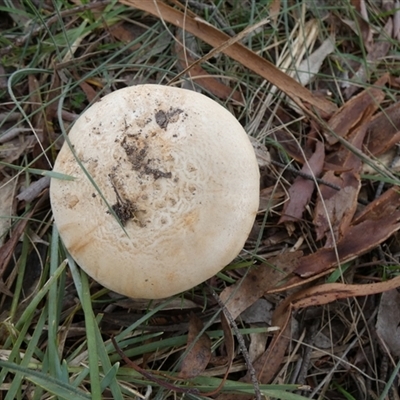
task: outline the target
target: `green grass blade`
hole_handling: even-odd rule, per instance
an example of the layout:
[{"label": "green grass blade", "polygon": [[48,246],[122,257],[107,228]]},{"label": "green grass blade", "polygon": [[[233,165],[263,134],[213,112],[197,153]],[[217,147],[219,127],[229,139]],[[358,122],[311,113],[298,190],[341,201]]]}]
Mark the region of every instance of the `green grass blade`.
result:
[{"label": "green grass blade", "polygon": [[87,276],[82,270],[80,275],[82,284],[82,306],[84,313],[86,333],[89,361],[89,366],[91,386],[91,394],[93,399],[101,399],[101,392],[102,394],[101,386],[99,364],[100,358],[98,352],[98,346],[96,336],[96,331],[97,323],[94,316],[92,308],[89,284]]},{"label": "green grass blade", "polygon": [[[58,396],[63,399],[68,400],[74,399],[75,400],[89,400],[93,398],[82,391],[77,389],[73,386],[50,376],[44,374],[38,371],[35,371],[11,362],[5,361],[0,361],[0,367],[9,371],[17,372],[25,377],[32,382],[41,387],[48,392]],[[98,397],[99,400],[102,397]]]}]

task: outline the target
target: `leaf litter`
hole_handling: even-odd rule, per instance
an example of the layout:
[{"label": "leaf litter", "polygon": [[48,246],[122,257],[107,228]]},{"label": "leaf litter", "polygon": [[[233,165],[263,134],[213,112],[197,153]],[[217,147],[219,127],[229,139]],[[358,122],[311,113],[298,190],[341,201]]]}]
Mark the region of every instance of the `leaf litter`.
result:
[{"label": "leaf litter", "polygon": [[[132,371],[128,374],[116,367],[104,371],[105,392],[111,397],[118,389],[107,382],[126,382],[143,398],[148,387],[154,386],[171,393],[211,396],[221,399],[276,398],[291,398],[293,389],[307,397],[306,389],[334,399],[337,385],[359,398],[369,396],[349,378],[332,366],[340,362],[377,397],[379,391],[371,377],[385,381],[370,365],[367,375],[361,372],[375,361],[368,353],[361,356],[363,340],[374,346],[373,339],[364,335],[366,323],[379,338],[378,357],[399,357],[397,294],[400,215],[397,171],[393,169],[400,137],[399,86],[394,51],[399,32],[399,13],[392,2],[381,3],[387,13],[377,15],[375,8],[361,0],[351,2],[353,12],[326,12],[323,1],[314,3],[324,8],[324,20],[306,4],[286,10],[284,2],[274,1],[268,5],[271,15],[260,14],[258,19],[240,29],[225,25],[232,23],[228,2],[213,15],[202,14],[205,4],[188,8],[178,1],[154,2],[123,0],[117,6],[125,5],[110,18],[106,15],[107,1],[89,5],[76,3],[75,12],[64,9],[33,30],[33,34],[16,37],[0,53],[9,56],[24,45],[31,49],[33,41],[62,18],[80,28],[82,14],[86,22],[104,13],[101,39],[84,31],[44,74],[27,72],[27,78],[12,89],[24,108],[13,108],[11,96],[0,107],[0,149],[3,186],[1,193],[2,243],[0,249],[0,290],[5,308],[12,310],[13,324],[27,305],[12,305],[22,240],[34,228],[28,262],[36,262],[33,242],[46,245],[51,218],[46,210],[48,177],[37,179],[28,171],[48,171],[60,145],[63,131],[88,104],[122,85],[145,82],[194,86],[224,103],[251,132],[262,177],[259,214],[245,248],[233,265],[209,281],[219,295],[219,300],[200,288],[183,295],[181,302],[141,304],[109,295],[95,282],[91,283],[94,310],[111,358]],[[58,316],[63,339],[63,359],[74,354],[74,367],[87,368],[87,349],[76,355],[74,337],[86,343],[85,330],[73,280],[67,273],[59,283],[62,295]],[[88,60],[106,54],[111,44],[124,46],[120,53],[110,52],[112,61],[117,53],[122,65],[131,65],[116,74],[113,67],[87,76]],[[78,84],[59,113],[60,100],[67,75]],[[312,329],[319,329],[318,335],[332,341],[321,354]],[[302,345],[301,328],[315,348],[306,355]],[[290,384],[295,384],[272,395],[268,383]],[[281,14],[292,21],[292,34],[287,36]],[[320,312],[312,324],[304,317],[307,309]],[[350,353],[334,345],[333,336],[339,335]],[[12,362],[16,361],[5,338],[0,342]],[[21,163],[26,177],[6,165]],[[363,307],[359,304],[372,298],[379,307]],[[159,72],[146,75],[140,63]],[[306,373],[296,381],[295,365]],[[154,36],[149,46],[145,38],[152,28]],[[90,391],[90,381],[83,381],[79,387]],[[281,35],[266,43],[273,30]],[[350,30],[357,35],[352,39],[342,33]],[[118,336],[131,326],[136,327],[125,336]],[[375,175],[378,182],[365,176],[366,171]],[[5,337],[4,324],[0,336]]]}]

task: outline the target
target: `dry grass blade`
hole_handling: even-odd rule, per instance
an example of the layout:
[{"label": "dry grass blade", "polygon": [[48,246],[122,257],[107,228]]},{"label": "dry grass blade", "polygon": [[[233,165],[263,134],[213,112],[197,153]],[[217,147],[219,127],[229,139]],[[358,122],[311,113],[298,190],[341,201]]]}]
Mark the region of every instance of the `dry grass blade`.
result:
[{"label": "dry grass blade", "polygon": [[[223,52],[232,58],[271,82],[291,98],[300,107],[308,113],[309,113],[304,104],[308,104],[317,111],[326,115],[330,115],[336,110],[336,106],[332,103],[325,99],[317,98],[310,92],[296,81],[267,61],[239,43],[234,43],[229,47],[225,48]],[[145,2],[138,0],[121,0],[122,3],[150,13],[158,17],[162,20],[173,24],[180,28],[185,30],[215,47],[223,46],[225,42],[230,42],[230,37],[199,18],[193,18],[169,6],[162,2]]]}]

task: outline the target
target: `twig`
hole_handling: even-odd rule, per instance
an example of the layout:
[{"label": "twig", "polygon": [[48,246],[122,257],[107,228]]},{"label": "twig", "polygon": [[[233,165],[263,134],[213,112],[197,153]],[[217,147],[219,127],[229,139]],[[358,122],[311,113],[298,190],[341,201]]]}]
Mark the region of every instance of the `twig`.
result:
[{"label": "twig", "polygon": [[221,300],[216,292],[209,286],[210,292],[211,290],[212,295],[224,313],[226,317],[231,325],[234,331],[238,341],[239,347],[243,355],[254,389],[255,395],[256,400],[262,400],[263,396],[261,393],[257,376],[256,372],[252,363],[242,335],[241,334],[235,321],[229,311],[225,305]]}]

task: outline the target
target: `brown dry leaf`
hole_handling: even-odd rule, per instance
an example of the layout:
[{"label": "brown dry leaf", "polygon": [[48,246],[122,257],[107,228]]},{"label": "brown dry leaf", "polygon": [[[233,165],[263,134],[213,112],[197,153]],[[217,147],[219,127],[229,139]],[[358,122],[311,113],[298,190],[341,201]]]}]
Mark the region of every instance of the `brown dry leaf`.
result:
[{"label": "brown dry leaf", "polygon": [[193,64],[197,61],[190,55],[190,52],[185,50],[181,44],[183,38],[179,37],[175,44],[174,48],[179,63],[182,70],[187,69],[191,65],[191,69],[188,69],[187,73],[191,79],[208,91],[212,93],[219,98],[224,100],[233,99],[240,104],[244,104],[244,100],[242,95],[239,91],[235,90],[224,84],[217,79],[211,76],[198,64]]},{"label": "brown dry leaf", "polygon": [[183,379],[190,379],[198,376],[205,370],[211,358],[211,341],[209,337],[205,332],[201,333],[203,326],[202,320],[193,313],[191,313],[189,324],[188,340],[187,345],[188,350],[185,357],[182,362],[179,377]]},{"label": "brown dry leaf", "polygon": [[289,301],[294,310],[307,307],[324,305],[340,299],[344,299],[352,297],[366,296],[385,292],[396,288],[400,286],[400,276],[387,281],[377,283],[365,284],[355,284],[333,283],[318,285],[298,291],[284,301]]},{"label": "brown dry leaf", "polygon": [[[307,112],[311,113],[305,108],[303,103],[306,103],[325,115],[330,115],[336,111],[336,106],[325,98],[318,98],[296,81],[280,70],[272,64],[240,43],[236,42],[223,50],[225,54],[266,79],[281,90],[293,100],[301,108]],[[218,47],[232,39],[227,35],[214,27],[202,19],[189,13],[187,14],[175,9],[160,1],[120,0],[121,3],[128,5],[149,13],[180,28],[185,30],[214,47]]]},{"label": "brown dry leaf", "polygon": [[382,154],[389,150],[400,141],[400,101],[374,116],[368,124],[365,145],[371,155],[377,156]]},{"label": "brown dry leaf", "polygon": [[297,266],[296,261],[304,254],[300,251],[281,254],[268,260],[268,264],[263,264],[259,266],[252,268],[245,277],[239,282],[224,289],[220,295],[221,300],[225,305],[231,316],[235,319],[245,310],[254,303],[270,289],[273,288],[293,270]]},{"label": "brown dry leaf", "polygon": [[82,81],[80,80],[76,74],[74,74],[78,82],[80,81],[79,85],[82,90],[86,96],[86,98],[90,104],[91,103],[94,102],[97,96],[97,92],[96,91],[88,82]]},{"label": "brown dry leaf", "polygon": [[[358,156],[346,149],[347,156],[344,162],[343,166],[347,171],[340,174],[340,176],[336,176],[334,172],[329,171],[322,177],[326,181],[332,183],[340,187],[339,191],[323,185],[321,187],[321,195],[318,199],[314,212],[314,223],[318,240],[326,237],[325,247],[331,247],[341,240],[352,220],[357,208],[357,201],[359,192],[361,187],[360,172],[362,167],[362,163]],[[366,125],[362,125],[354,134],[351,140],[353,147],[360,150],[366,133]]]},{"label": "brown dry leaf", "polygon": [[[356,216],[340,241],[338,242],[336,250],[332,248],[323,248],[314,253],[304,257],[298,260],[298,266],[294,272],[303,278],[305,278],[322,273],[337,265],[338,261],[342,263],[349,261],[367,252],[377,246],[392,235],[395,232],[400,229],[400,194],[397,188],[391,188],[365,208],[363,212]],[[338,253],[339,261],[337,258]]]},{"label": "brown dry leaf", "polygon": [[[311,287],[297,291],[283,301],[283,302],[278,308],[283,315],[294,310],[307,307],[324,305],[337,300],[361,296],[366,296],[374,294],[387,292],[400,286],[400,276],[387,281],[378,283],[353,285],[338,283],[323,284],[318,286]],[[393,318],[393,313],[392,310],[389,314],[389,318]],[[392,305],[392,307],[398,308],[398,303]],[[400,317],[395,320],[397,325]],[[396,340],[396,345],[398,344]]]},{"label": "brown dry leaf", "polygon": [[[225,384],[232,366],[235,353],[235,345],[231,327],[226,316],[223,311],[221,314],[221,324],[224,335],[225,348],[226,352],[226,357],[228,361],[227,364],[225,373],[219,385],[213,392],[207,393],[203,393],[203,396],[209,397],[214,396],[219,393]],[[223,393],[216,397],[216,399],[221,400],[227,400],[231,399],[230,395]],[[240,400],[238,399],[234,398],[236,400]]]},{"label": "brown dry leaf", "polygon": [[[272,325],[280,328],[280,330],[275,333],[271,342],[266,351],[254,362],[253,366],[256,371],[258,379],[261,384],[267,384],[271,382],[281,367],[285,354],[287,348],[290,341],[291,333],[291,327],[290,323],[292,311],[291,304],[285,300],[275,309],[272,320]],[[250,377],[248,373],[243,380],[246,381],[250,381]]]},{"label": "brown dry leaf", "polygon": [[286,193],[282,188],[274,186],[270,186],[265,188],[260,191],[260,199],[259,210],[263,210],[270,209],[277,205],[278,204],[283,202],[286,195]]},{"label": "brown dry leaf", "polygon": [[[355,128],[363,123],[368,121],[371,116],[375,113],[385,96],[385,94],[382,89],[389,79],[389,75],[385,73],[379,80],[375,82],[374,86],[367,88],[344,104],[331,118],[328,123],[328,125],[338,136],[345,137]],[[338,139],[327,132],[325,136],[329,144],[332,145],[338,142]]]},{"label": "brown dry leaf", "polygon": [[399,329],[400,321],[400,293],[394,289],[389,291],[384,292],[381,297],[379,307],[376,325],[376,330],[379,337],[393,356],[398,357],[400,356],[400,327]]},{"label": "brown dry leaf", "polygon": [[[141,36],[146,31],[145,27],[130,23],[125,22],[121,23],[118,23],[110,27],[109,26],[109,31],[114,38],[126,44],[130,43]],[[130,51],[135,51],[141,47],[141,43],[136,43],[129,48]]]},{"label": "brown dry leaf", "polygon": [[7,142],[7,143],[0,145],[0,157],[2,162],[9,164],[16,160],[23,154],[29,152],[33,148],[36,143],[36,138],[32,135],[28,136],[20,136]]},{"label": "brown dry leaf", "polygon": [[[253,364],[254,369],[259,383],[264,384],[270,383],[281,367],[290,339],[290,335],[291,331],[290,326],[290,322],[292,311],[291,305],[289,302],[283,301],[274,312],[272,322],[273,326],[277,326],[281,329],[275,333],[271,342],[267,349]],[[250,400],[254,398],[254,396],[248,395],[236,395],[224,394],[218,397],[218,400]],[[252,380],[249,372],[242,378],[238,381],[250,383],[253,381]]]},{"label": "brown dry leaf", "polygon": [[308,146],[302,149],[298,141],[291,135],[287,131],[281,130],[277,130],[271,133],[271,137],[273,137],[285,151],[289,154],[291,158],[303,164],[304,162],[304,153],[307,159],[311,158],[312,152]]},{"label": "brown dry leaf", "polygon": [[[289,221],[295,222],[301,219],[304,211],[309,202],[315,187],[314,181],[298,176],[288,190],[289,196],[289,201],[285,203],[279,222],[279,224]],[[319,177],[323,169],[325,154],[323,142],[317,141],[316,144],[315,151],[307,163],[304,163],[301,171],[311,176]]]}]

